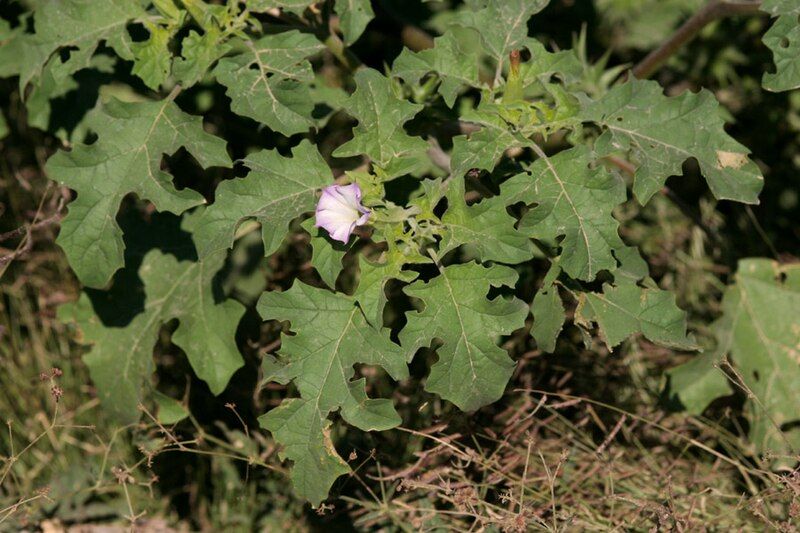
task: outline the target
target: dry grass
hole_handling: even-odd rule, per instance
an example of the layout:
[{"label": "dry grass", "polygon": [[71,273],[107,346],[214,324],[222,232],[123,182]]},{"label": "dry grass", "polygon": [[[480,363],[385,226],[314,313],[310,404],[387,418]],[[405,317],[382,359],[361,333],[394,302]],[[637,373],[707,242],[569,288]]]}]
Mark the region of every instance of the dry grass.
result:
[{"label": "dry grass", "polygon": [[[381,490],[364,499],[346,498],[359,525],[366,529],[384,528],[417,531],[489,531],[498,529],[510,532],[535,530],[552,531],[616,530],[635,531],[795,531],[800,511],[800,472],[776,474],[750,462],[734,437],[707,422],[676,415],[668,417],[656,412],[634,414],[584,398],[531,390],[516,390],[508,407],[494,417],[493,426],[467,436],[440,426],[424,431],[406,430],[419,448],[415,465],[395,472],[379,466],[361,476],[378,482]],[[603,421],[609,414],[617,420],[612,426]]]}]

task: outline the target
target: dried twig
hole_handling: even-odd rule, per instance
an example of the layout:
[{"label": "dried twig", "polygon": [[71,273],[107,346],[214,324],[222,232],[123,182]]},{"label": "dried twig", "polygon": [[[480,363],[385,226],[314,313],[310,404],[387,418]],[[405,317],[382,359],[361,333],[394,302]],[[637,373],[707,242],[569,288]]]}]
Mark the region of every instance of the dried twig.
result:
[{"label": "dried twig", "polygon": [[633,76],[639,79],[646,79],[653,75],[660,67],[666,61],[688,42],[695,38],[702,29],[713,21],[732,16],[758,14],[761,4],[761,0],[751,1],[715,1],[705,6],[690,18],[669,38],[657,48],[650,53],[631,70]]},{"label": "dried twig", "polygon": [[33,243],[32,232],[59,223],[63,214],[62,212],[65,202],[63,198],[61,198],[54,214],[43,220],[39,221],[35,221],[31,224],[25,225],[10,231],[0,234],[0,242],[21,236],[22,240],[14,251],[6,255],[0,257],[0,266],[6,265],[15,259],[27,253],[32,249]]}]

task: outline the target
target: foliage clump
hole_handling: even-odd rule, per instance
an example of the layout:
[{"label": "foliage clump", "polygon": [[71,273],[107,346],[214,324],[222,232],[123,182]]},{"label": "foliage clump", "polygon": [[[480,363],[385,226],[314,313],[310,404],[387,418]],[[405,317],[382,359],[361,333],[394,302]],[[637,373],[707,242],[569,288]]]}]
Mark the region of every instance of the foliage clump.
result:
[{"label": "foliage clump", "polygon": [[[42,169],[67,194],[57,242],[84,291],[75,301],[60,306],[58,317],[76,328],[97,397],[110,420],[135,426],[145,414],[157,425],[195,422],[193,405],[183,405],[152,380],[164,345],[183,351],[191,373],[212,397],[241,386],[236,376],[261,372],[260,388],[286,390],[265,412],[251,413],[278,444],[296,493],[318,507],[341,476],[357,474],[336,444],[347,424],[367,433],[400,427],[409,414],[404,398],[421,411],[430,401],[471,414],[504,398],[527,353],[555,353],[560,345],[608,354],[627,341],[676,352],[709,351],[668,372],[666,397],[697,416],[737,385],[748,393],[742,412],[756,454],[773,454],[773,466],[795,466],[800,329],[792,313],[799,303],[796,268],[766,259],[740,257],[709,333],[684,311],[685,297],[653,272],[647,239],[636,239],[631,213],[650,213],[677,196],[665,184],[683,171],[682,186],[708,189],[708,203],[725,200],[750,214],[765,186],[764,169],[727,128],[731,118],[711,89],[672,90],[607,61],[588,59],[585,30],[564,50],[529,35],[553,7],[547,0],[470,0],[431,19],[441,35],[374,62],[359,44],[376,13],[370,0],[209,2],[198,0],[110,1],[46,0],[0,26],[0,76],[14,78],[30,124],[57,136],[61,145]],[[762,75],[766,91],[787,91],[800,87],[800,8],[791,0],[753,3],[776,20],[762,38],[774,55],[775,71]],[[344,244],[313,223],[320,190],[333,185],[356,185],[369,222]],[[515,529],[515,517],[495,511],[494,495],[467,485],[443,498],[481,524]],[[502,497],[518,506],[517,521],[550,526],[523,504],[530,444],[519,498]],[[623,2],[597,1],[609,24],[642,24],[641,19],[620,16]],[[664,33],[700,3],[680,1],[659,7],[671,12]],[[58,107],[85,84],[94,87],[68,120]],[[570,460],[558,457],[552,473],[541,457],[551,485]],[[652,47],[644,32],[635,32],[628,49]],[[516,468],[499,468],[509,486],[520,479]],[[477,469],[486,477],[495,466],[490,458]],[[428,482],[405,480],[411,491]],[[246,460],[267,465],[254,451]],[[701,221],[699,231],[715,236]]]}]

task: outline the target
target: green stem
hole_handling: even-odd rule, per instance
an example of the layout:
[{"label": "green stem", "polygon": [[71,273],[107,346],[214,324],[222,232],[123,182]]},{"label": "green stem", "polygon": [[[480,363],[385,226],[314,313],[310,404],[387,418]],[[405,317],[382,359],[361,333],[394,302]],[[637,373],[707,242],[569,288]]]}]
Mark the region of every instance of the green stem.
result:
[{"label": "green stem", "polygon": [[330,32],[323,42],[334,57],[344,66],[350,71],[354,71],[360,68],[362,64],[358,58],[348,50],[341,39],[331,29]]}]

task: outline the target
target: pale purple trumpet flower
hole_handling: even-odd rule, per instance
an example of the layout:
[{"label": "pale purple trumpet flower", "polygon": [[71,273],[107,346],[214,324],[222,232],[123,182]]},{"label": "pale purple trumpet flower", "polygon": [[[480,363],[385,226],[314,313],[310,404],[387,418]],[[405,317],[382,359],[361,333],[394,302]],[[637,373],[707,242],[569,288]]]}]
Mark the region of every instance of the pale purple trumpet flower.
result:
[{"label": "pale purple trumpet flower", "polygon": [[370,216],[371,212],[360,204],[362,193],[358,184],[349,185],[332,185],[324,188],[316,209],[316,219],[315,226],[323,228],[328,232],[331,238],[346,244],[355,228],[366,223]]}]

